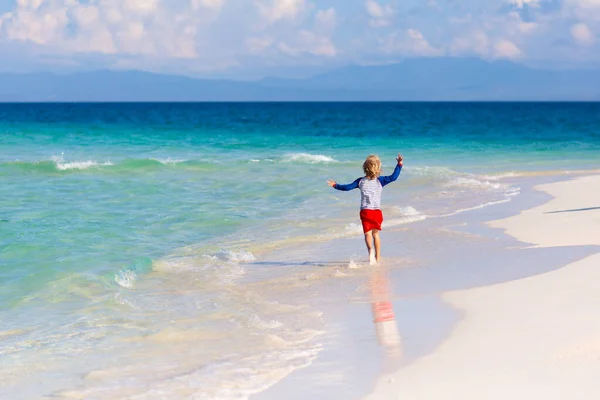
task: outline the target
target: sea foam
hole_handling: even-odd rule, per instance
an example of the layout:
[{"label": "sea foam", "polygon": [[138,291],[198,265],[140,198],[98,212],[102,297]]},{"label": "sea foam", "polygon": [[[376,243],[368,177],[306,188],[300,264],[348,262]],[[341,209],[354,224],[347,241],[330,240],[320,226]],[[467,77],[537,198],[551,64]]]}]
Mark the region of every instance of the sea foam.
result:
[{"label": "sea foam", "polygon": [[218,252],[213,254],[209,254],[209,257],[213,257],[222,261],[236,263],[250,262],[255,260],[255,256],[251,253],[247,251],[243,250],[239,251],[231,251],[222,249]]},{"label": "sea foam", "polygon": [[487,180],[480,180],[473,177],[458,177],[453,179],[446,184],[447,187],[451,187],[473,189],[491,189],[496,190],[501,189],[505,186],[496,182],[490,182]]},{"label": "sea foam", "polygon": [[315,155],[307,153],[294,153],[284,156],[283,161],[286,162],[297,162],[313,164],[320,163],[334,163],[338,161],[331,157],[324,155],[319,154]]},{"label": "sea foam", "polygon": [[114,281],[122,287],[130,289],[133,288],[135,282],[137,278],[137,276],[133,270],[128,270],[124,271],[122,270],[115,274]]},{"label": "sea foam", "polygon": [[98,163],[99,162],[89,160],[85,161],[79,161],[65,162],[64,158],[61,154],[61,156],[54,156],[50,158],[54,163],[57,169],[61,171],[72,170],[84,170],[92,167],[101,166],[111,166],[114,164],[110,162]]},{"label": "sea foam", "polygon": [[162,158],[151,158],[151,160],[153,160],[165,165],[173,165],[181,163],[188,161],[189,160],[181,159],[173,159],[169,157],[169,158],[164,159]]},{"label": "sea foam", "polygon": [[393,206],[388,209],[384,210],[391,215],[400,216],[416,216],[422,214],[413,207],[409,206]]}]

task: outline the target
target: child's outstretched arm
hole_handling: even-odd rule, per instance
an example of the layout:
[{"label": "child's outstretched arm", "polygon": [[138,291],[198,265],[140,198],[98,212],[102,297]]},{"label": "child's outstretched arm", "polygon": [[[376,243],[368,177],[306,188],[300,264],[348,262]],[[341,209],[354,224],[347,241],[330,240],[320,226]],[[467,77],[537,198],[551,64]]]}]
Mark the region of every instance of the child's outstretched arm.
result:
[{"label": "child's outstretched arm", "polygon": [[395,181],[399,177],[403,164],[403,158],[400,153],[396,159],[396,161],[397,159],[397,164],[394,171],[391,175],[387,176],[383,176],[378,178],[382,186],[383,187],[390,183]]},{"label": "child's outstretched arm", "polygon": [[334,181],[331,179],[328,180],[328,185],[338,190],[345,191],[349,191],[355,189],[359,187],[359,183],[362,178],[358,178],[353,182],[349,184],[345,185],[338,184]]}]

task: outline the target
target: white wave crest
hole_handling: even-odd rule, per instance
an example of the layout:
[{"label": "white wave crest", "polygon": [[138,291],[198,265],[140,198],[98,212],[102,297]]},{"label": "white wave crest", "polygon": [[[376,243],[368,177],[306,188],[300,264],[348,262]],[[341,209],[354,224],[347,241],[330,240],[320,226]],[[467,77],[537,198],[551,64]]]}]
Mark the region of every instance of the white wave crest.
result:
[{"label": "white wave crest", "polygon": [[415,216],[422,215],[416,209],[410,206],[401,207],[397,206],[393,206],[386,210],[388,214],[396,216],[405,216],[407,217],[411,216]]},{"label": "white wave crest", "polygon": [[520,174],[516,172],[508,172],[504,173],[492,174],[487,175],[483,175],[482,178],[489,180],[494,180],[494,181],[517,177],[521,175]]},{"label": "white wave crest", "polygon": [[245,269],[239,264],[255,261],[255,256],[246,250],[236,251],[225,250],[223,249],[215,253],[201,253],[184,256],[164,258],[153,262],[153,269],[157,271],[182,272],[187,271],[220,271],[220,273],[230,274],[233,276],[240,276],[245,274]]},{"label": "white wave crest", "polygon": [[251,253],[245,250],[239,251],[231,251],[222,249],[218,253],[206,255],[210,258],[217,259],[221,261],[236,263],[250,262],[256,260],[255,256]]},{"label": "white wave crest", "polygon": [[383,227],[390,226],[396,226],[409,223],[421,221],[427,218],[427,215],[422,214],[413,207],[409,206],[399,207],[401,206],[393,206],[385,210],[384,215],[388,215],[392,218],[387,218],[384,222]]},{"label": "white wave crest", "polygon": [[456,215],[461,213],[480,209],[495,205],[506,203],[511,201],[510,197],[505,199],[494,201],[489,202],[481,204],[471,207],[460,209],[448,214],[439,215],[439,217],[447,217]]},{"label": "white wave crest", "polygon": [[134,283],[137,278],[137,276],[133,270],[127,270],[125,271],[121,270],[115,275],[114,279],[116,283],[125,288],[131,289],[134,285]]},{"label": "white wave crest", "polygon": [[521,191],[520,187],[511,187],[507,189],[504,194],[509,197],[519,195]]},{"label": "white wave crest", "polygon": [[332,274],[331,272],[331,277],[340,278],[348,276],[347,274],[339,269],[336,269]]},{"label": "white wave crest", "polygon": [[445,184],[446,187],[464,188],[471,189],[489,189],[496,190],[503,189],[505,186],[499,183],[494,182],[490,182],[486,180],[481,180],[471,177],[459,177],[452,180]]},{"label": "white wave crest", "polygon": [[345,231],[348,233],[361,233],[362,231],[362,227],[360,224],[356,223],[351,223],[345,226]]},{"label": "white wave crest", "polygon": [[411,216],[407,216],[399,218],[388,219],[387,221],[384,221],[383,228],[395,226],[421,221],[427,219],[427,216],[420,214],[416,214],[418,215]]},{"label": "white wave crest", "polygon": [[441,179],[447,179],[459,175],[460,173],[451,169],[446,167],[425,166],[423,167],[413,167],[406,171],[409,174],[413,174],[418,176],[425,177]]},{"label": "white wave crest", "polygon": [[114,164],[110,162],[98,163],[99,162],[89,160],[85,161],[81,161],[65,162],[64,158],[61,154],[61,156],[52,156],[50,161],[54,162],[57,169],[62,171],[71,170],[82,170],[98,166],[111,166]]},{"label": "white wave crest", "polygon": [[152,158],[152,160],[156,161],[165,165],[172,165],[185,162],[189,160],[179,159],[174,159],[168,158],[164,159],[158,158]]},{"label": "white wave crest", "polygon": [[338,161],[328,156],[322,155],[314,155],[306,153],[295,153],[285,156],[283,159],[284,162],[298,162],[314,164],[317,163],[334,163]]},{"label": "white wave crest", "polygon": [[78,162],[56,163],[57,169],[62,171],[69,170],[84,170],[92,167],[101,166],[110,166],[114,165],[110,162],[99,163],[92,161],[81,161],[83,162]]}]

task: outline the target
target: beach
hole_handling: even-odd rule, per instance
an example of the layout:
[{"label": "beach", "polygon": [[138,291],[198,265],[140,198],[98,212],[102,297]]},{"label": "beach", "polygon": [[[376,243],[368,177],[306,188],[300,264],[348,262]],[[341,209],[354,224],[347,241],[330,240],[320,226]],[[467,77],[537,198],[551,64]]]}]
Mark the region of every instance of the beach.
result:
[{"label": "beach", "polygon": [[[600,396],[597,378],[600,367],[600,319],[595,308],[599,300],[600,256],[598,252],[594,254],[550,272],[494,285],[443,293],[443,301],[459,311],[462,317],[450,334],[434,351],[396,372],[381,378],[374,391],[365,399],[452,399],[527,399],[534,398],[557,399],[590,399]],[[552,200],[507,219],[490,222],[491,227],[503,230],[520,241],[535,247],[600,246],[600,210],[598,203],[600,192],[600,176],[595,175],[538,186],[536,189],[552,196]]]},{"label": "beach", "polygon": [[[579,363],[596,344],[593,327],[580,336],[561,330],[579,325],[558,315],[578,316],[593,302],[577,297],[588,293],[568,285],[545,292],[551,284],[527,284],[540,278],[566,282],[580,275],[564,272],[598,254],[595,232],[597,180],[597,156],[600,146],[595,128],[600,122],[597,104],[451,104],[447,103],[205,104],[2,104],[0,167],[0,244],[0,399],[185,399],[260,400],[320,398],[347,400],[396,396],[435,399],[442,390],[486,371],[479,383],[460,386],[463,391],[496,386],[484,377],[496,376],[498,387],[510,388],[514,362],[535,370],[538,354],[526,349],[546,329],[564,341],[544,344],[551,364]],[[399,179],[386,187],[383,196],[382,263],[370,268],[358,217],[359,193],[334,191],[325,184],[329,178],[347,184],[362,175],[361,164],[370,152],[380,155],[384,175],[392,172],[398,151],[406,160]],[[559,303],[561,290],[572,290],[571,304]],[[526,285],[523,293],[509,285]],[[566,278],[544,278],[563,273]]]}]

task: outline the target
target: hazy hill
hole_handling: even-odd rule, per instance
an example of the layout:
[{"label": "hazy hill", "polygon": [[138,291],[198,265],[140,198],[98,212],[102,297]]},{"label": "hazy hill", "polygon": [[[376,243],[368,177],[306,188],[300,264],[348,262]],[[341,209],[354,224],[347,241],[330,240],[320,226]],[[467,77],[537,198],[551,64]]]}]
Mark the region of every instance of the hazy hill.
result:
[{"label": "hazy hill", "polygon": [[34,74],[0,74],[0,101],[8,102],[13,101],[358,101],[467,100],[600,100],[600,71],[554,71],[533,69],[506,61],[488,62],[477,59],[451,58],[427,58],[423,59],[411,59],[401,63],[379,66],[350,66],[306,79],[287,79],[267,78],[259,81],[245,82],[230,80],[206,80],[133,71],[100,71],[61,75],[44,73]]}]

